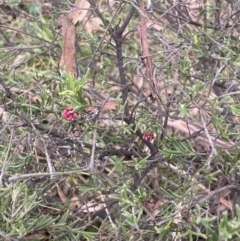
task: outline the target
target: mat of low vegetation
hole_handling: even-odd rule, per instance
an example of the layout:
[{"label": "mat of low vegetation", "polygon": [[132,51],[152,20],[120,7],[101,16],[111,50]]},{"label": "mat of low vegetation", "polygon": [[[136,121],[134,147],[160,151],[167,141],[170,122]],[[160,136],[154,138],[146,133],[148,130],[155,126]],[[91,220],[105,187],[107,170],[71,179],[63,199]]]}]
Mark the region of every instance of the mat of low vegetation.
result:
[{"label": "mat of low vegetation", "polygon": [[240,4],[233,1],[199,1],[137,0],[103,1],[83,0],[69,1],[18,0],[14,1],[0,1],[0,213],[0,240],[18,241],[23,240],[122,240],[217,241],[238,241],[240,236],[239,161],[240,132],[239,127],[240,105],[239,99],[240,89],[239,75],[240,45],[239,36]]}]

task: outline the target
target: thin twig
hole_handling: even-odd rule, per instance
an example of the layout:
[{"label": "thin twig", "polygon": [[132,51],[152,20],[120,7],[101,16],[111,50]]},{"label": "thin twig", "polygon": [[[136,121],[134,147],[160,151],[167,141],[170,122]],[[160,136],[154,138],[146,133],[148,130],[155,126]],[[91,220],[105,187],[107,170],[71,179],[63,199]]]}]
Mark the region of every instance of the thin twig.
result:
[{"label": "thin twig", "polygon": [[235,189],[239,190],[239,186],[235,185],[228,185],[224,187],[223,187],[209,193],[208,195],[197,202],[198,205],[201,205],[209,199],[215,195],[220,193],[228,189]]},{"label": "thin twig", "polygon": [[210,166],[210,165],[212,158],[213,157],[217,155],[217,152],[213,143],[212,138],[210,135],[206,126],[206,124],[203,117],[202,112],[202,110],[200,110],[200,115],[204,130],[205,133],[211,147],[211,152],[209,156],[207,161],[207,165]]},{"label": "thin twig", "polygon": [[94,163],[95,153],[96,139],[96,129],[94,129],[93,135],[93,139],[92,150],[90,163],[89,167],[91,171],[94,171]]},{"label": "thin twig", "polygon": [[235,95],[239,95],[240,93],[240,91],[234,91],[236,92],[232,92],[224,94],[216,98],[220,98],[218,99],[228,96]]},{"label": "thin twig", "polygon": [[107,22],[106,20],[101,13],[97,7],[94,1],[88,0],[88,1],[91,5],[94,10],[98,16],[102,21],[102,22],[106,27],[106,29],[96,49],[93,54],[91,59],[87,67],[88,68],[92,63],[98,53],[99,50],[104,40],[107,33],[110,32],[111,35],[112,30],[111,26],[117,15],[120,9],[120,5],[116,10],[114,15],[109,23],[110,24],[107,24],[108,20]]},{"label": "thin twig", "polygon": [[35,173],[25,174],[21,175],[19,174],[14,175],[8,178],[9,182],[13,182],[18,180],[30,178],[36,177],[53,176],[57,176],[68,175],[72,174],[77,173],[84,175],[89,175],[87,171],[89,171],[86,169],[80,169],[78,170],[62,172],[46,173]]},{"label": "thin twig", "polygon": [[[196,178],[192,177],[190,177],[190,175],[186,172],[171,164],[166,162],[163,162],[167,165],[165,166],[169,166],[171,169],[172,170],[177,173],[186,178],[188,178],[189,176],[189,178],[191,182],[191,183],[196,184],[197,184],[197,186],[208,193],[210,193],[210,190],[200,183],[198,182]],[[229,209],[232,210],[232,207],[231,202],[230,202],[225,199],[221,197],[220,198],[220,202]]]},{"label": "thin twig", "polygon": [[[49,173],[53,174],[55,171],[51,161],[51,159],[49,155],[47,147],[45,142],[42,138],[41,141],[43,142],[44,148],[45,153],[48,166]],[[51,178],[53,177],[52,175]]]},{"label": "thin twig", "polygon": [[2,236],[5,240],[6,241],[18,241],[20,240],[12,237],[8,237],[6,233],[0,230],[0,236]]},{"label": "thin twig", "polygon": [[103,205],[104,207],[108,218],[112,226],[116,231],[117,229],[117,228],[113,221],[109,211],[106,204],[106,196],[101,193],[100,194],[101,199],[103,203]]},{"label": "thin twig", "polygon": [[111,34],[111,35],[115,42],[116,46],[117,55],[118,69],[120,77],[122,88],[122,102],[124,106],[125,104],[124,111],[125,116],[128,116],[129,114],[127,99],[128,95],[128,87],[125,74],[124,64],[123,59],[124,59],[123,52],[122,44],[123,40],[123,33],[131,19],[132,18],[135,11],[136,10],[134,6],[132,6],[127,16],[126,17],[124,22],[121,27]]},{"label": "thin twig", "polygon": [[211,93],[213,87],[218,78],[219,74],[223,71],[226,66],[225,64],[223,65],[217,69],[217,70],[214,77],[211,81],[211,83],[207,97],[209,97]]},{"label": "thin twig", "polygon": [[[139,33],[140,35],[142,52],[143,56],[146,56],[144,61],[143,59],[143,61],[146,67],[147,72],[147,76],[149,81],[152,97],[156,98],[156,85],[153,76],[153,74],[152,59],[150,55],[147,36],[147,31],[146,20],[145,16],[141,15],[141,25],[139,29]],[[144,7],[144,1],[142,0],[141,3],[141,9],[144,14],[145,5]]]}]

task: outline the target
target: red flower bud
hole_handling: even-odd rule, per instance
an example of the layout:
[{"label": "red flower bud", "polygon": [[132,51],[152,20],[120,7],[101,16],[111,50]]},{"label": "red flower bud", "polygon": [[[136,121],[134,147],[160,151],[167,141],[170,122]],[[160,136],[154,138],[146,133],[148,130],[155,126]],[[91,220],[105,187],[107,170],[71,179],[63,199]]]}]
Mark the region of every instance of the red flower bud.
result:
[{"label": "red flower bud", "polygon": [[144,139],[142,140],[149,141],[150,141],[154,139],[154,133],[153,132],[147,133],[149,132],[145,133],[144,133],[142,137]]},{"label": "red flower bud", "polygon": [[71,115],[66,118],[68,121],[72,121],[73,119],[72,115]]},{"label": "red flower bud", "polygon": [[63,110],[62,114],[63,118],[64,118],[69,121],[73,121],[72,120],[77,118],[78,116],[79,115],[75,112],[73,112],[73,107],[68,107],[64,110]]},{"label": "red flower bud", "polygon": [[69,111],[65,110],[62,112],[62,115],[65,119],[67,116],[68,112]]},{"label": "red flower bud", "polygon": [[72,115],[74,119],[78,117],[78,115],[75,111],[73,114],[72,112]]},{"label": "red flower bud", "polygon": [[151,198],[148,200],[147,201],[145,204],[145,206],[148,210],[149,209],[154,206],[154,202],[152,198]]},{"label": "red flower bud", "polygon": [[67,112],[66,117],[72,116],[72,113],[71,112]]}]

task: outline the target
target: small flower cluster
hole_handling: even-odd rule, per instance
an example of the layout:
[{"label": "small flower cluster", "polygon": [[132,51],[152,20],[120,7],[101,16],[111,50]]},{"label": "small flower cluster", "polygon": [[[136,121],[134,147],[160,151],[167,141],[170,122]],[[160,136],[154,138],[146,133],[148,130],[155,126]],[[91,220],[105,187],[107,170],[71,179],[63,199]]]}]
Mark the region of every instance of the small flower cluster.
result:
[{"label": "small flower cluster", "polygon": [[154,202],[152,198],[151,198],[148,200],[147,201],[145,204],[145,206],[147,209],[151,209],[154,205]]},{"label": "small flower cluster", "polygon": [[69,121],[71,121],[77,118],[78,116],[78,114],[77,113],[73,111],[73,107],[67,107],[62,113],[63,118],[64,118]]},{"label": "small flower cluster", "polygon": [[152,141],[154,138],[154,133],[152,132],[147,132],[145,133],[144,133],[142,138],[144,139],[142,140],[148,141]]}]

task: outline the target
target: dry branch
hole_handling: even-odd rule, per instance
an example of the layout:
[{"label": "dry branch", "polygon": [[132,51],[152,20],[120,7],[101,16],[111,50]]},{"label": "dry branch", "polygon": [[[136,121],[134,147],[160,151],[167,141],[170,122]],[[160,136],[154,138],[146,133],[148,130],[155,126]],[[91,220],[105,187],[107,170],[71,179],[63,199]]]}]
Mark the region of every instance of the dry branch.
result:
[{"label": "dry branch", "polygon": [[75,61],[75,56],[76,52],[75,48],[76,32],[75,27],[71,20],[69,16],[65,15],[63,15],[60,17],[60,21],[62,28],[63,43],[62,54],[60,62],[60,66],[64,67],[65,68],[67,73],[76,75],[77,76]]}]

